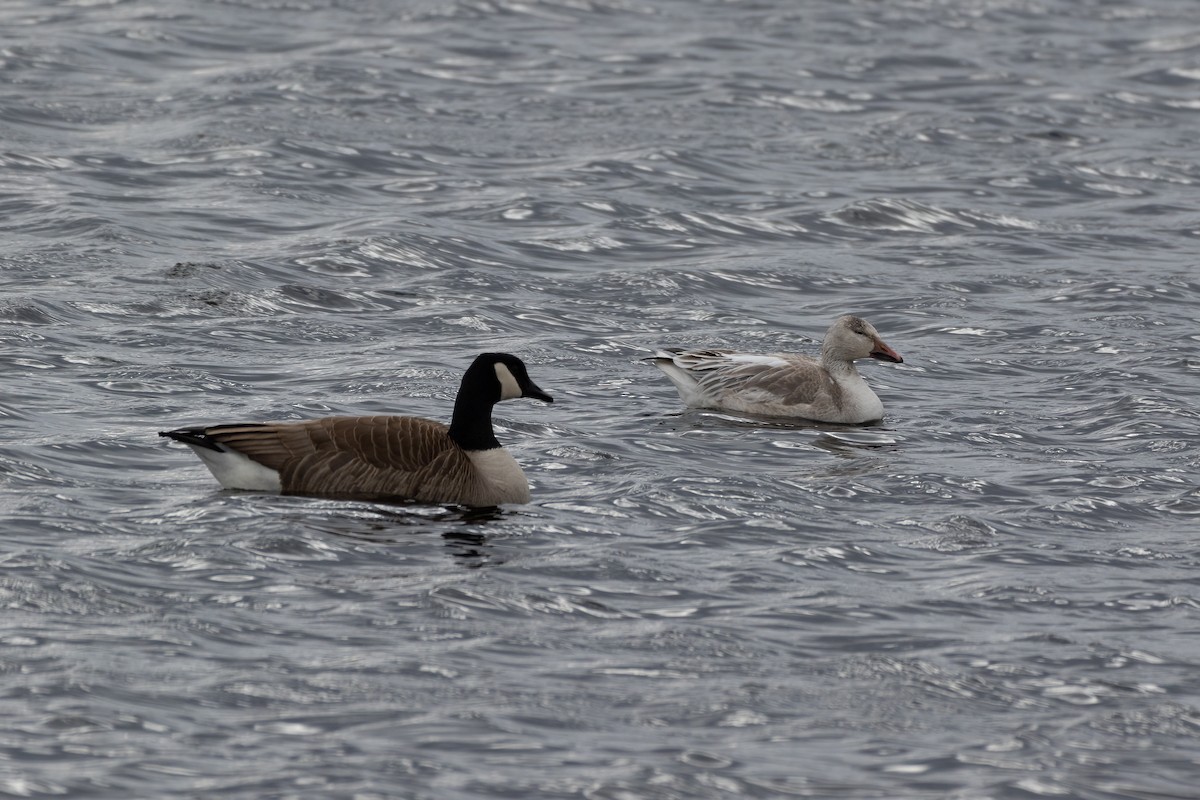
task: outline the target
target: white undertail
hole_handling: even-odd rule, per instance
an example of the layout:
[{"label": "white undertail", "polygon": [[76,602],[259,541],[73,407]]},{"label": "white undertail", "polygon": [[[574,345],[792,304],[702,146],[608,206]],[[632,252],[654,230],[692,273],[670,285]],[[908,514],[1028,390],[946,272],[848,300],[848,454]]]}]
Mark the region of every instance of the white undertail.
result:
[{"label": "white undertail", "polygon": [[207,447],[189,444],[191,448],[224,488],[279,493],[282,487],[279,472],[269,468],[232,449],[217,451]]}]

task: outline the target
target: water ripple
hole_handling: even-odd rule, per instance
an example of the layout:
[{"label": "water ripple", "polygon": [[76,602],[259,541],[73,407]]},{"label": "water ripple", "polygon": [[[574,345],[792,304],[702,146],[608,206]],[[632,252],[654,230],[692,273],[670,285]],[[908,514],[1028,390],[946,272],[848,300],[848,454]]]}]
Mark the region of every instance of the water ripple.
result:
[{"label": "water ripple", "polygon": [[[1195,202],[1193,20],[1167,0],[1074,11],[1056,4],[632,4],[618,0],[380,4],[229,2],[200,15],[167,5],[18,3],[0,31],[7,114],[0,180],[6,292],[0,303],[0,497],[6,738],[4,792],[99,797],[375,797],[407,792],[442,797],[1191,797],[1195,745],[1194,524],[1197,513]],[[400,412],[447,420],[464,366],[478,351],[516,351],[555,404],[503,403],[496,429],[532,481],[533,503],[492,511],[223,492],[193,455],[155,435],[173,424]],[[837,426],[688,409],[645,357],[665,345],[815,352],[830,320],[848,311],[868,317],[907,361],[859,366],[887,409],[881,425]]]}]

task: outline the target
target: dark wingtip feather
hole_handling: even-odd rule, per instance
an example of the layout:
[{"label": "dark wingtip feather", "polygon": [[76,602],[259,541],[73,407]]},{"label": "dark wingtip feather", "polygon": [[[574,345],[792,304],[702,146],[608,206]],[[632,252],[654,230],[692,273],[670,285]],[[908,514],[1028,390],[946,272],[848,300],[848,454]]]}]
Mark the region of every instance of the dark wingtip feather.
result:
[{"label": "dark wingtip feather", "polygon": [[222,449],[211,439],[207,435],[205,428],[196,427],[194,428],[184,428],[171,431],[160,431],[157,435],[187,444],[200,446],[219,451]]}]

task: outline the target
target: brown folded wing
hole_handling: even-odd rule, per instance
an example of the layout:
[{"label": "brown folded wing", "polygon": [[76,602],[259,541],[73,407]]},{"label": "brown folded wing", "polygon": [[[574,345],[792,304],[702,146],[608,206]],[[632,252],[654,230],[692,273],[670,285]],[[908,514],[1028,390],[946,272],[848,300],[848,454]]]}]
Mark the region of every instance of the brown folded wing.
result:
[{"label": "brown folded wing", "polygon": [[280,473],[283,493],[364,497],[399,497],[428,502],[458,502],[476,483],[475,469],[463,451],[449,438],[447,426],[421,418],[393,416],[331,417],[304,422],[214,426],[205,430],[208,437]]}]

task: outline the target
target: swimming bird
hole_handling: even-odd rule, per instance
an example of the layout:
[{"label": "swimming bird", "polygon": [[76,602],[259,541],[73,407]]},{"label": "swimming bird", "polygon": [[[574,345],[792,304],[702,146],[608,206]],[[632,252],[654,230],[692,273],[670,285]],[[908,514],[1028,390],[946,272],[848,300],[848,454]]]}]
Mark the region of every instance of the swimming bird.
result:
[{"label": "swimming bird", "polygon": [[463,376],[449,426],[427,419],[404,416],[338,416],[298,422],[228,424],[163,431],[158,434],[189,445],[224,488],[292,494],[349,497],[367,499],[408,499],[426,503],[483,506],[530,502],[529,484],[517,461],[501,446],[494,434],[491,415],[495,402],[523,397],[553,402],[529,377],[524,362],[506,353],[483,353],[474,360]]},{"label": "swimming bird", "polygon": [[902,364],[903,358],[883,341],[874,327],[861,317],[846,315],[837,319],[828,330],[822,343],[819,359],[797,354],[780,353],[758,354],[719,349],[705,350],[664,349],[650,359],[674,384],[688,407],[711,408],[770,416],[791,417],[832,423],[857,424],[879,420],[883,415],[883,404],[859,374],[854,364],[855,359],[872,358]]}]

